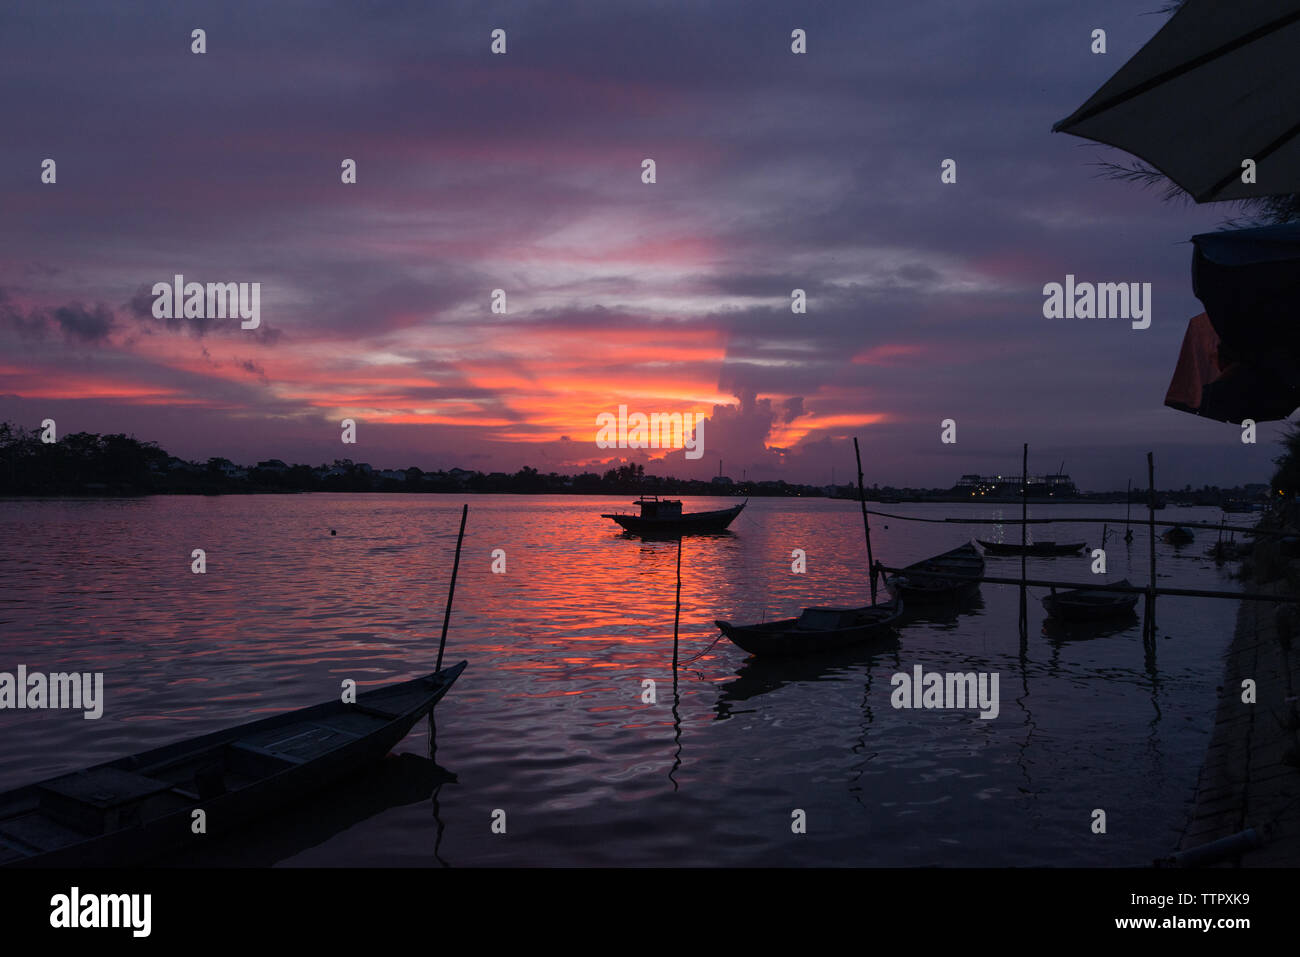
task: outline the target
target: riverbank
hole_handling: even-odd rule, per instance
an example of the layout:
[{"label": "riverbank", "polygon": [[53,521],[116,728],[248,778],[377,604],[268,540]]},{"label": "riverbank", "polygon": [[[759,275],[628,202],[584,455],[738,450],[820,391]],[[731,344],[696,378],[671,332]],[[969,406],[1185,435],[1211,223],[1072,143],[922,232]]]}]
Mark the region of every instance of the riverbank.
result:
[{"label": "riverbank", "polygon": [[[1244,600],[1240,605],[1234,637],[1227,653],[1213,732],[1200,775],[1193,809],[1177,850],[1186,851],[1252,828],[1264,839],[1258,846],[1215,862],[1217,866],[1300,867],[1300,715],[1296,697],[1300,682],[1300,649],[1295,646],[1300,633],[1300,616],[1296,605]],[[1300,561],[1284,559],[1277,547],[1261,543],[1255,556],[1243,564],[1243,580],[1252,581],[1251,590],[1280,595],[1300,596]],[[1243,701],[1247,680],[1255,683],[1255,703]]]}]

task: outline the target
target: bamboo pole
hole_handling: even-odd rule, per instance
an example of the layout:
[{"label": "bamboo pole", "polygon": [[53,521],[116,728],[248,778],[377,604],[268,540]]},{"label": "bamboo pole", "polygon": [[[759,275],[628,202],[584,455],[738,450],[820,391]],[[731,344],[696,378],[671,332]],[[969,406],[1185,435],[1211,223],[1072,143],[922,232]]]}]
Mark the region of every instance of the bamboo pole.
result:
[{"label": "bamboo pole", "polygon": [[1154,614],[1155,610],[1156,566],[1155,533],[1155,500],[1156,494],[1154,480],[1153,452],[1147,452],[1149,494],[1148,498],[1149,536],[1150,587],[1145,607],[1144,624],[1144,631],[1149,639],[1154,640],[1155,630]]},{"label": "bamboo pole", "polygon": [[[1284,602],[1294,602],[1294,596],[1276,594],[1245,592],[1229,592],[1213,590],[1161,587],[1156,589],[1157,594],[1163,596],[1195,597],[1221,599]],[[961,581],[1021,586],[1023,580],[1018,577],[988,576],[956,576],[950,571],[924,571],[880,564],[879,571],[890,574],[906,573],[910,577],[924,577],[950,580],[959,577]],[[1024,579],[1023,584],[1033,587],[1053,587],[1058,588],[1145,595],[1150,591],[1150,586],[1109,584],[1094,585],[1088,582],[1057,581],[1044,579]]]},{"label": "bamboo pole", "polygon": [[440,671],[446,642],[455,588],[468,509],[467,502],[463,507],[462,515],[456,548],[453,569],[449,587],[449,592],[445,612],[439,649],[435,671]]},{"label": "bamboo pole", "polygon": [[674,683],[676,680],[679,655],[679,630],[681,595],[681,568],[682,540],[684,536],[679,536],[676,563],[676,591],[673,644],[673,663]]},{"label": "bamboo pole", "polygon": [[877,576],[872,549],[867,507],[866,506],[862,467],[858,440],[855,435],[854,440],[855,456],[857,461],[859,498],[862,511],[870,572],[871,603],[875,606],[877,597]]},{"label": "bamboo pole", "polygon": [[1027,496],[1028,488],[1027,455],[1028,446],[1026,442],[1023,447],[1022,460],[1022,487],[1021,491],[1022,507],[1022,543],[1021,563],[1022,579],[1026,576],[1026,558],[1025,549],[1027,545]]},{"label": "bamboo pole", "polygon": [[1133,534],[1130,526],[1131,506],[1131,478],[1129,478],[1127,483],[1126,498],[1126,511],[1125,528],[1126,530],[1124,540],[1126,544],[1133,542]]},{"label": "bamboo pole", "polygon": [[1022,507],[1022,521],[1021,584],[1019,596],[1019,630],[1022,641],[1027,640],[1027,597],[1026,588],[1024,583],[1027,575],[1027,509],[1028,487],[1027,454],[1028,444],[1024,443],[1022,453],[1022,487],[1021,491]]},{"label": "bamboo pole", "polygon": [[[927,518],[889,513],[876,510],[868,510],[870,515],[894,520],[938,524],[959,524],[988,525],[1025,524],[1034,525],[1060,523],[1073,524],[1105,524],[1119,519],[1104,517],[1066,517],[1026,519],[1022,520],[1006,518],[996,519]],[[1218,532],[1221,524],[1197,522],[1155,520],[1154,525],[1162,527],[1200,528]],[[1226,531],[1261,536],[1281,536],[1295,534],[1288,531],[1224,525]]]}]

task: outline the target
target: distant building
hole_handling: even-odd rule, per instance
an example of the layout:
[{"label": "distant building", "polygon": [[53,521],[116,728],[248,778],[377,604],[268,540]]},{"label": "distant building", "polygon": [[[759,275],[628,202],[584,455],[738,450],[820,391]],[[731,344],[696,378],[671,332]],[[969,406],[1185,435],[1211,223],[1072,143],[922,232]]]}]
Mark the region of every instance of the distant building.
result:
[{"label": "distant building", "polygon": [[288,471],[289,467],[286,463],[278,459],[271,459],[264,461],[258,462],[256,467],[261,470],[280,474]]},{"label": "distant building", "polygon": [[[1020,497],[1022,493],[1022,477],[1018,475],[1008,475],[982,476],[975,473],[961,476],[956,486],[957,492],[969,494],[973,498],[985,497],[990,498]],[[1078,495],[1078,490],[1068,475],[1063,473],[1054,473],[1042,476],[1029,475],[1025,494],[1032,498],[1070,498]]]}]

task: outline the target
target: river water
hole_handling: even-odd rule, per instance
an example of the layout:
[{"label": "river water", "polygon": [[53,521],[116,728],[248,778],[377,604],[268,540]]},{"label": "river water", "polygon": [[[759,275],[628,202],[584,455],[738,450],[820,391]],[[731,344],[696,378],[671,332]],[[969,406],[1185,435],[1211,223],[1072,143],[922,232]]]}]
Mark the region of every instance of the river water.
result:
[{"label": "river water", "polygon": [[[753,498],[728,535],[687,537],[682,554],[681,659],[675,689],[672,670],[676,543],[628,539],[601,512],[633,510],[627,496],[314,495],[0,501],[0,670],[104,672],[106,704],[98,721],[70,711],[0,711],[0,790],[336,696],[346,677],[366,688],[433,670],[462,501],[471,505],[446,657],[470,666],[437,710],[436,765],[423,721],[384,764],[183,863],[306,866],[643,865],[1144,865],[1174,846],[1195,787],[1238,602],[1161,598],[1154,656],[1143,651],[1140,622],[1063,634],[1043,621],[1042,589],[1030,589],[1028,643],[1019,641],[1017,587],[985,584],[973,608],[907,623],[893,643],[782,667],[761,666],[717,634],[714,618],[745,622],[796,615],[802,606],[867,602],[866,550],[856,501]],[[891,675],[924,671],[998,673],[1001,708],[991,721],[974,710],[894,709]],[[871,533],[876,559],[899,566],[976,538],[1019,540],[1019,527],[926,524],[875,517]],[[1235,590],[1234,581],[1203,554],[1214,534],[1202,531],[1182,550],[1156,543],[1162,584]],[[1146,528],[1127,547],[1112,527],[1105,579],[1147,580]],[[897,505],[881,510],[924,518],[1018,518],[1019,505]],[[1082,556],[1029,560],[1029,577],[1097,582]],[[1031,517],[1123,516],[1123,506],[1030,506]],[[1099,544],[1101,525],[1031,526],[1039,537]],[[1160,520],[1218,521],[1217,510],[1168,508]],[[1020,558],[989,558],[987,574],[1019,575]],[[693,499],[685,510],[726,507],[733,499]],[[194,548],[206,551],[206,574],[190,571]],[[792,572],[793,550],[806,552],[806,573]],[[1106,811],[1106,833],[1093,833],[1094,809]],[[504,549],[505,573],[493,573],[493,550]]]}]

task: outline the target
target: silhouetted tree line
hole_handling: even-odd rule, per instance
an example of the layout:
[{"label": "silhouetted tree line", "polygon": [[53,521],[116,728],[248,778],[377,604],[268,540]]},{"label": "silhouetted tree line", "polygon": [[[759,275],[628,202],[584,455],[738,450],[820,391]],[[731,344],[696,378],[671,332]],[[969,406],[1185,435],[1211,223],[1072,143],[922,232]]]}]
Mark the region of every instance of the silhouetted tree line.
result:
[{"label": "silhouetted tree line", "polygon": [[[413,466],[403,470],[381,470],[345,458],[315,467],[272,459],[245,467],[216,456],[203,463],[182,461],[155,444],[122,434],[101,435],[84,432],[66,435],[51,443],[41,441],[41,431],[0,423],[0,495],[89,495],[222,494],[282,492],[419,492],[719,495],[775,496],[826,496],[856,500],[856,485],[815,486],[773,481],[690,480],[648,475],[641,464],[625,464],[601,473],[590,472],[569,476],[525,466],[515,473],[456,470],[429,472]],[[875,485],[865,493],[870,501],[969,501],[969,493],[955,487],[947,489],[899,488]],[[1272,487],[1288,496],[1300,494],[1300,432],[1287,438]],[[1205,486],[1197,492],[1190,487],[1157,494],[1175,504],[1215,505],[1247,497],[1244,490]],[[1123,502],[1125,492],[1081,493],[1077,501]],[[1147,491],[1132,489],[1132,502],[1146,504]]]},{"label": "silhouetted tree line", "polygon": [[69,434],[52,443],[41,442],[41,430],[28,430],[6,422],[0,424],[0,490],[9,495],[42,494],[126,493],[147,491],[152,465],[166,462],[169,455],[154,443],[141,442],[123,434],[102,435],[87,433]]},{"label": "silhouetted tree line", "polygon": [[154,443],[123,434],[102,435],[83,432],[58,437],[57,442],[42,442],[40,430],[0,422],[0,495],[92,495],[215,494],[277,492],[440,492],[697,494],[822,495],[822,488],[777,482],[723,484],[646,475],[642,464],[627,464],[603,472],[569,476],[525,466],[514,474],[459,470],[428,472],[412,466],[404,470],[381,470],[345,458],[315,467],[272,460],[245,467],[216,456],[203,463],[182,461]]}]

